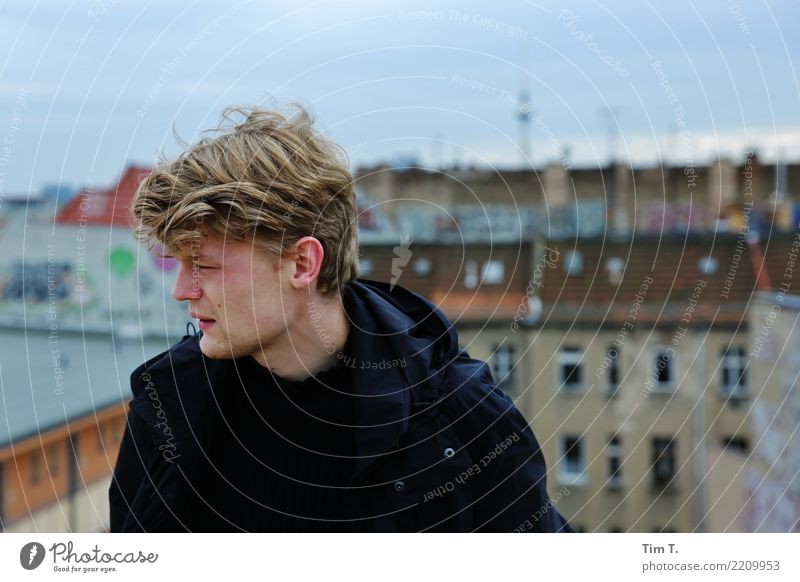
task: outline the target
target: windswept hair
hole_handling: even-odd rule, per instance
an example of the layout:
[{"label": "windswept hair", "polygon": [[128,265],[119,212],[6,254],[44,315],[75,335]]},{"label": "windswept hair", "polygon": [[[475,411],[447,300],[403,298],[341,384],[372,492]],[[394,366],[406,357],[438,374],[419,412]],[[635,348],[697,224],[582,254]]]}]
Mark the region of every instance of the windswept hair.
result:
[{"label": "windswept hair", "polygon": [[[219,239],[241,241],[250,236],[265,249],[284,257],[291,245],[304,236],[313,236],[319,240],[324,250],[324,257],[317,283],[317,290],[324,295],[343,290],[345,285],[358,276],[357,206],[347,156],[343,149],[314,130],[312,117],[301,105],[293,104],[296,111],[293,117],[255,106],[238,106],[226,108],[217,129],[205,131],[195,145],[184,144],[187,149],[174,161],[162,160],[140,184],[132,202],[130,214],[135,239],[152,249],[158,241],[172,254],[196,241],[199,230]],[[243,117],[237,125],[237,116]]]}]

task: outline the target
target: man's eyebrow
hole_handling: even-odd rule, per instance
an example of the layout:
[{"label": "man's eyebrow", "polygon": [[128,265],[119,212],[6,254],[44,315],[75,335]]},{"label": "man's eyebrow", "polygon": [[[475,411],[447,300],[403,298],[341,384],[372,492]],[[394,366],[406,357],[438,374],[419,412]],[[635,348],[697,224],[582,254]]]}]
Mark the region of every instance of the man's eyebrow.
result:
[{"label": "man's eyebrow", "polygon": [[[201,253],[197,258],[197,260],[206,261],[221,262],[221,258],[214,256]],[[185,256],[184,258],[178,257],[171,253],[162,253],[161,258],[169,258],[177,260],[189,260],[195,258],[190,254]]]}]

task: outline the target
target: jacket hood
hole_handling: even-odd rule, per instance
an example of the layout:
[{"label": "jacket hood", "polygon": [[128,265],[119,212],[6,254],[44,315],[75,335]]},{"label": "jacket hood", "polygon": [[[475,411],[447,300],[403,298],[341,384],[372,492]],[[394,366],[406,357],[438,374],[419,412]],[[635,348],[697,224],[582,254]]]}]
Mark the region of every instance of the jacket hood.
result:
[{"label": "jacket hood", "polygon": [[[344,303],[350,325],[347,347],[338,355],[352,370],[352,386],[355,396],[355,421],[358,428],[354,481],[379,457],[394,446],[406,432],[413,394],[437,394],[448,364],[458,356],[458,339],[452,323],[427,299],[400,286],[360,279],[349,284],[345,289]],[[205,357],[199,349],[200,332],[186,337],[165,352],[147,361],[132,373],[131,382],[134,399],[130,405],[146,418],[155,429],[157,444],[171,451],[174,463],[188,476],[205,456],[204,447],[213,436],[213,424],[219,417],[219,399],[224,399],[226,385],[238,378],[235,360],[213,360]]]},{"label": "jacket hood", "polygon": [[[452,324],[431,302],[419,295],[401,287],[367,280],[357,280],[350,285],[345,297],[345,305],[351,324],[349,347],[358,370],[353,376],[353,387],[357,395],[355,417],[359,430],[357,445],[356,479],[373,461],[398,443],[407,430],[413,394],[437,394],[448,364],[456,358],[458,350],[457,336]],[[436,398],[428,395],[427,400]]]},{"label": "jacket hood", "polygon": [[428,382],[430,376],[435,374],[457,356],[458,340],[454,327],[442,312],[428,300],[420,295],[398,286],[391,287],[385,283],[360,279],[352,283],[346,291],[345,306],[351,321],[351,340],[359,349],[352,348],[353,352],[360,353],[362,358],[373,357],[377,360],[392,355],[408,358],[403,367],[409,385]]}]

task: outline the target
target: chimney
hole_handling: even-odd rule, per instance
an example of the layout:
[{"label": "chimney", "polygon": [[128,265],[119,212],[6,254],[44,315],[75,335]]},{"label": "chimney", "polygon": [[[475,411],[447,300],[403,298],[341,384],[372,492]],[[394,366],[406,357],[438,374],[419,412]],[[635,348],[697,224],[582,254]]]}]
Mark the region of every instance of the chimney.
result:
[{"label": "chimney", "polygon": [[[710,229],[714,229],[718,221],[724,221],[728,223],[726,229],[730,228],[730,219],[742,214],[742,206],[745,202],[743,194],[739,192],[738,183],[737,168],[730,160],[719,158],[709,166],[709,186],[707,196],[708,217],[711,223],[707,225]],[[748,167],[748,161],[744,165]]]},{"label": "chimney", "polygon": [[633,228],[633,216],[634,202],[633,175],[630,167],[622,163],[614,162],[612,177],[608,198],[609,214],[611,221],[610,227],[616,233],[621,234],[630,233]]},{"label": "chimney", "polygon": [[552,209],[562,209],[566,207],[572,197],[571,187],[568,173],[565,167],[560,163],[551,163],[545,166],[543,173],[543,178],[545,198],[545,203]]}]

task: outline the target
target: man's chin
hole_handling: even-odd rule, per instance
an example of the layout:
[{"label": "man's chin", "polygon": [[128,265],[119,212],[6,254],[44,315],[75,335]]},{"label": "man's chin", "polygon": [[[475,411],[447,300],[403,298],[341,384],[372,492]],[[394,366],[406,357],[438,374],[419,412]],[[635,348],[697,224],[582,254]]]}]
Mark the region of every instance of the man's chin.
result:
[{"label": "man's chin", "polygon": [[230,346],[221,346],[213,344],[204,337],[202,337],[199,343],[200,350],[205,357],[209,359],[233,359],[236,357],[232,352]]}]

